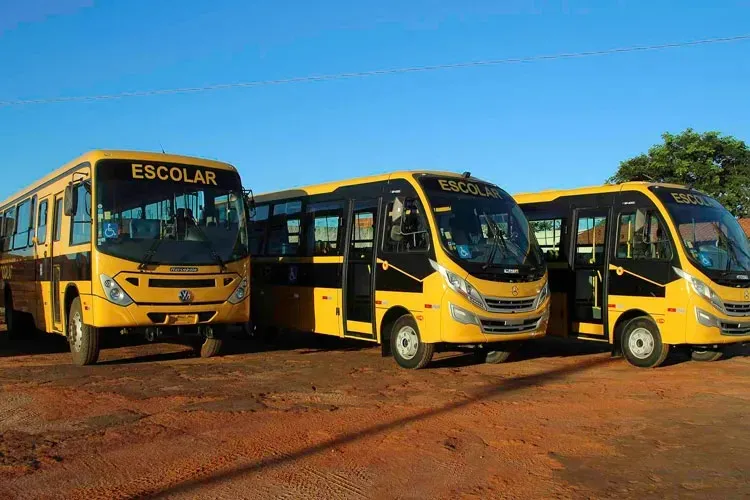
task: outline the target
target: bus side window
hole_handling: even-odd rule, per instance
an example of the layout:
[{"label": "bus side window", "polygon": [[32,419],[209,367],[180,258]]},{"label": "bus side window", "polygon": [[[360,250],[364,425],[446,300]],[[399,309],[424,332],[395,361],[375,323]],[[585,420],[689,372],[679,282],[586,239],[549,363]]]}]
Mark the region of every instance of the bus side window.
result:
[{"label": "bus side window", "polygon": [[419,202],[413,198],[405,198],[403,202],[402,214],[400,218],[394,218],[393,211],[396,200],[388,203],[386,211],[384,236],[383,241],[383,251],[392,253],[401,252],[420,252],[428,250],[430,240],[426,221]]},{"label": "bus side window", "polygon": [[4,212],[0,212],[0,252],[4,251],[3,245],[4,243],[4,234],[5,218],[5,214]]},{"label": "bus side window", "polygon": [[39,210],[36,235],[38,243],[42,244],[46,243],[47,231],[48,209],[48,201],[44,199],[39,206]]},{"label": "bus side window", "polygon": [[73,196],[78,198],[77,210],[71,221],[71,226],[70,245],[77,245],[89,243],[91,240],[91,196],[82,182],[75,187]]},{"label": "bus side window", "polygon": [[33,226],[32,213],[32,199],[27,199],[19,204],[17,208],[15,230],[13,236],[13,249],[18,250],[26,248],[29,242],[29,229]]},{"label": "bus side window", "polygon": [[301,215],[301,201],[295,200],[275,204],[273,208],[273,214],[270,220],[270,230],[268,248],[268,255],[298,255],[300,247]]},{"label": "bus side window", "polygon": [[254,215],[250,218],[249,227],[249,245],[251,256],[257,256],[262,253],[265,241],[266,227],[267,229],[269,214],[269,205],[261,205],[256,207]]},{"label": "bus side window", "polygon": [[649,260],[671,260],[673,255],[668,233],[657,216],[653,211],[642,212],[640,217],[637,212],[621,213],[619,218],[617,250],[616,255],[618,259]]},{"label": "bus side window", "polygon": [[57,242],[61,240],[62,232],[63,202],[63,199],[59,198],[56,202],[53,225],[53,241]]},{"label": "bus side window", "polygon": [[340,243],[343,233],[342,228],[344,207],[343,202],[321,202],[308,205],[305,223],[306,231],[306,256],[341,255]]},{"label": "bus side window", "polygon": [[562,236],[566,221],[560,217],[553,219],[546,219],[529,221],[530,226],[541,249],[547,262],[561,262],[566,260],[563,250],[563,240]]}]

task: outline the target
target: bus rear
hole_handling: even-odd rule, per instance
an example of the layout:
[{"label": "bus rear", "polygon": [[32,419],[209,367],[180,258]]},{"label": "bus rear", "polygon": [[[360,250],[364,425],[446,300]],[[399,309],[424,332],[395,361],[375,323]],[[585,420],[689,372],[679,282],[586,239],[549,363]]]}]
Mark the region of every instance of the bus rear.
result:
[{"label": "bus rear", "polygon": [[245,324],[249,321],[249,262],[246,225],[246,203],[239,175],[231,165],[192,158],[153,154],[103,153],[93,164],[92,196],[75,197],[75,183],[66,190],[66,214],[75,218],[82,212],[75,202],[94,215],[92,222],[91,296],[82,295],[78,304],[68,303],[68,333],[76,362],[85,364],[95,361],[90,338],[103,329],[144,334],[149,341],[171,337],[187,337],[204,358],[215,355],[220,349],[223,332],[228,325]]}]

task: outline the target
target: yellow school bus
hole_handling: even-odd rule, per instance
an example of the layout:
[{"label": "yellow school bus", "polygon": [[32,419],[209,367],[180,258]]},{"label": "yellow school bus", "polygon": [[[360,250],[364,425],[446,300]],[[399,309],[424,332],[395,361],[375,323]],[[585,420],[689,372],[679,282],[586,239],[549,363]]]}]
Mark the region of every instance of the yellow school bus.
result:
[{"label": "yellow school bus", "polygon": [[253,261],[252,286],[252,314],[256,327],[308,331],[381,343],[384,355],[392,355],[403,368],[422,368],[429,363],[438,344],[470,345],[483,361],[504,362],[518,342],[542,336],[546,328],[549,301],[545,263],[524,216],[512,197],[497,186],[469,176],[440,172],[398,172],[258,195],[249,230],[249,241]]},{"label": "yellow school bus", "polygon": [[699,191],[678,185],[632,182],[623,184],[515,195],[516,199],[524,211],[545,254],[550,277],[552,308],[549,334],[611,343],[615,354],[623,353],[632,365],[655,368],[664,362],[672,348],[682,346],[689,348],[695,361],[712,361],[721,358],[723,345],[750,342],[750,245],[737,220],[716,200]]},{"label": "yellow school bus", "polygon": [[130,151],[92,151],[78,158],[0,203],[0,289],[9,336],[22,336],[35,328],[68,337],[74,362],[80,366],[97,362],[100,337],[106,332],[143,334],[150,340],[184,335],[205,358],[219,353],[224,325],[249,322],[249,255],[247,243],[247,202],[237,170],[229,164],[184,156]]}]

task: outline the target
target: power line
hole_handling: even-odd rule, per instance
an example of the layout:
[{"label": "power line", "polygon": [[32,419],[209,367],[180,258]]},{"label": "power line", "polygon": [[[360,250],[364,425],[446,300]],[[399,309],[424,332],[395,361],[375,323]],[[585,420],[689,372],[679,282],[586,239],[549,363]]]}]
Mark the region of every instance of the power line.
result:
[{"label": "power line", "polygon": [[650,45],[633,46],[593,51],[540,55],[524,57],[487,60],[374,70],[288,78],[208,85],[199,87],[191,87],[137,91],[103,95],[63,97],[0,101],[0,107],[76,102],[88,102],[137,97],[205,92],[227,89],[337,80],[386,75],[436,71],[461,68],[491,66],[505,64],[559,60],[637,52],[653,51],[684,47],[750,40],[750,34],[743,35]]}]

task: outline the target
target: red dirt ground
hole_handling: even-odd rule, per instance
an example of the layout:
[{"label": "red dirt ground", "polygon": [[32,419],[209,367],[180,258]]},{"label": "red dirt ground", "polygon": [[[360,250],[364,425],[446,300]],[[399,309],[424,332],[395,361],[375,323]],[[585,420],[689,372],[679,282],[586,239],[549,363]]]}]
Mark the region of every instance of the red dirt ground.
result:
[{"label": "red dirt ground", "polygon": [[404,371],[370,345],[304,335],[289,335],[272,347],[234,340],[225,356],[212,359],[195,358],[187,347],[171,344],[129,345],[105,349],[97,366],[73,367],[64,338],[46,337],[0,346],[0,498],[293,498],[472,498],[737,498],[750,496],[750,349],[735,349],[730,359],[702,364],[679,358],[656,370],[636,369],[591,345],[545,340],[526,349],[505,365],[473,365],[471,356],[445,353],[423,371]]}]

